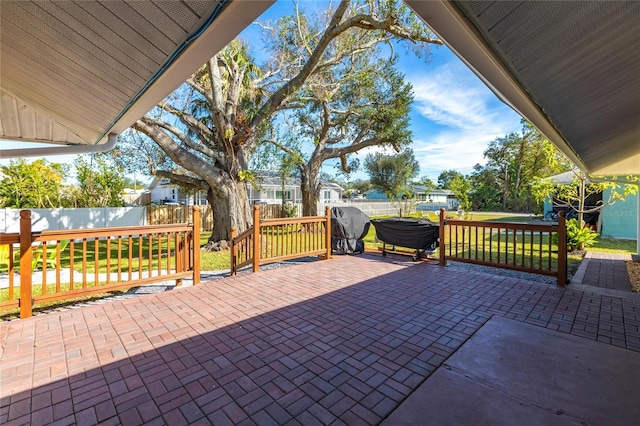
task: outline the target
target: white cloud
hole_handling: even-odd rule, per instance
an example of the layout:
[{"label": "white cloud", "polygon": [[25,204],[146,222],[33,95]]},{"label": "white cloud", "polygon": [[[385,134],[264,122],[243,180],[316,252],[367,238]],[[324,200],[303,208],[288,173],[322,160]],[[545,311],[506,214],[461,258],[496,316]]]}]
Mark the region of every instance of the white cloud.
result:
[{"label": "white cloud", "polygon": [[[471,173],[475,164],[485,164],[483,153],[490,142],[509,133],[520,129],[520,116],[502,102],[462,63],[456,59],[437,67],[414,71],[406,77],[412,83],[414,92],[413,117],[412,123],[414,139],[411,147],[420,165],[420,176],[427,176],[435,181],[443,170],[456,170],[464,174]],[[356,154],[362,162],[368,153],[382,152],[393,155],[393,150],[380,147],[370,147]],[[364,179],[369,178],[362,168],[352,177]],[[330,173],[336,169],[328,165],[322,169]]]},{"label": "white cloud", "polygon": [[475,164],[484,163],[483,152],[491,140],[519,129],[520,117],[507,106],[500,102],[490,90],[470,71],[461,62],[449,62],[431,71],[427,71],[409,76],[414,88],[414,108],[428,123],[416,125],[430,130],[425,133],[414,132],[413,148],[421,167],[421,175],[426,175],[435,180],[442,170],[454,169],[466,174],[470,172]]}]

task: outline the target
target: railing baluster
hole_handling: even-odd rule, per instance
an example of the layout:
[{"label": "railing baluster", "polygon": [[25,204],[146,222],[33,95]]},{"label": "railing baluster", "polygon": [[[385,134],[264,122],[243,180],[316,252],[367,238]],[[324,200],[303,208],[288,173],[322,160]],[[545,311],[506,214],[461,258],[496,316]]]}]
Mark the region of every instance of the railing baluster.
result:
[{"label": "railing baluster", "polygon": [[499,265],[500,261],[501,245],[501,237],[500,239],[501,233],[501,229],[503,228],[498,227],[497,230],[498,230],[497,235],[497,262]]},{"label": "railing baluster", "polygon": [[486,244],[486,227],[483,226],[482,229],[482,260],[484,263],[485,259],[485,254],[486,248],[485,250]]},{"label": "railing baluster", "polygon": [[94,241],[94,270],[95,268],[94,275],[94,286],[98,286],[99,282],[99,238],[95,238]]},{"label": "railing baluster", "polygon": [[522,242],[522,262],[519,264],[522,266],[524,266],[525,257],[524,256],[525,238],[524,235],[524,229],[519,233],[521,234]]},{"label": "railing baluster", "polygon": [[122,275],[122,237],[120,234],[118,237],[118,247],[117,268],[117,282],[120,283],[122,282],[121,273]]},{"label": "railing baluster", "polygon": [[489,244],[489,262],[492,262],[493,260],[493,226],[490,226],[489,231],[490,229]]},{"label": "railing baluster", "polygon": [[551,256],[552,250],[552,234],[550,233],[548,233],[548,270],[552,270],[552,254]]},{"label": "railing baluster", "polygon": [[87,274],[87,239],[83,237],[82,244],[82,273],[83,277],[82,288],[86,288]]},{"label": "railing baluster", "polygon": [[70,290],[74,290],[74,274],[75,252],[75,241],[72,239],[69,244],[70,250]]},{"label": "railing baluster", "polygon": [[511,231],[513,231],[513,265],[516,265],[517,261],[517,233],[515,229]]},{"label": "railing baluster", "polygon": [[172,256],[171,243],[172,238],[171,237],[172,233],[168,232],[166,235],[166,271],[167,275],[170,274],[171,270],[171,260]]},{"label": "railing baluster", "polygon": [[111,271],[111,236],[107,236],[106,239],[106,284],[109,285],[111,280],[110,281]]},{"label": "railing baluster", "polygon": [[148,237],[148,252],[147,257],[148,255],[147,264],[148,276],[152,278],[153,272],[153,265],[152,261],[153,255],[153,234],[149,232]]},{"label": "railing baluster", "polygon": [[530,230],[530,236],[529,234],[530,240],[530,268],[532,268],[533,270],[534,260],[534,234],[533,230]]},{"label": "railing baluster", "polygon": [[[47,270],[47,261],[46,263],[47,255],[47,244],[45,241],[42,245],[42,256],[41,260],[42,264],[42,273],[41,294],[45,295],[47,290],[46,288],[47,278],[46,274]],[[37,265],[37,261],[33,261],[36,262],[36,267]]]},{"label": "railing baluster", "polygon": [[138,238],[138,279],[142,279],[143,259],[143,235],[139,233]]},{"label": "railing baluster", "polygon": [[162,258],[162,233],[158,233],[157,240],[157,245],[158,243],[157,250],[157,259],[158,263],[157,266],[157,270],[158,276],[162,276],[162,264],[161,266]]}]

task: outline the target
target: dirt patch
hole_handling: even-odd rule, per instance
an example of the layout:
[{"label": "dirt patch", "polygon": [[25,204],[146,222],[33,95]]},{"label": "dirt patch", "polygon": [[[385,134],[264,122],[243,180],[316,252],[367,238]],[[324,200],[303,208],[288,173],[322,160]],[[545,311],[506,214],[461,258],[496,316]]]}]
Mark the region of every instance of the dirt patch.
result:
[{"label": "dirt patch", "polygon": [[631,285],[632,291],[636,292],[640,292],[640,262],[631,260],[626,261],[626,265]]}]

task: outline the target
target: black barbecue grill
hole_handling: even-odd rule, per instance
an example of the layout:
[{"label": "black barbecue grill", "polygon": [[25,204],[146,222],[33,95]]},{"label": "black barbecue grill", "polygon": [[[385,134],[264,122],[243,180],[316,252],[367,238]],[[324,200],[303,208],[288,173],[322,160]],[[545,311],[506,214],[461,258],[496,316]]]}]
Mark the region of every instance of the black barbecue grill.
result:
[{"label": "black barbecue grill", "polygon": [[[439,224],[430,221],[426,219],[410,218],[388,218],[386,219],[376,219],[370,220],[376,230],[376,235],[377,239],[383,242],[382,255],[386,256],[387,252],[401,253],[396,251],[396,246],[407,248],[415,249],[416,252],[412,259],[417,260],[423,257],[424,252],[429,251],[437,247],[439,235]],[[394,248],[390,251],[385,250],[388,243]]]}]

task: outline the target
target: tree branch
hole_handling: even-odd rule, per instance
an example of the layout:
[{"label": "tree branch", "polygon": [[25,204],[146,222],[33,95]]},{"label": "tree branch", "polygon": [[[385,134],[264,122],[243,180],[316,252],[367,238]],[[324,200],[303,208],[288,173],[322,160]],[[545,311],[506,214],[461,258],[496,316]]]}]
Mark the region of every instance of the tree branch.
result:
[{"label": "tree branch", "polygon": [[204,180],[196,176],[192,176],[174,171],[156,170],[155,176],[166,178],[173,182],[177,182],[179,185],[193,189],[197,190],[201,190],[208,191],[210,187]]},{"label": "tree branch", "polygon": [[218,183],[222,184],[221,172],[218,168],[222,169],[225,163],[220,163],[218,167],[213,168],[205,160],[190,152],[181,148],[175,142],[160,126],[156,125],[150,117],[144,116],[133,124],[134,129],[146,135],[150,138],[177,164],[186,169],[191,170],[195,173],[201,176],[207,176]]}]

